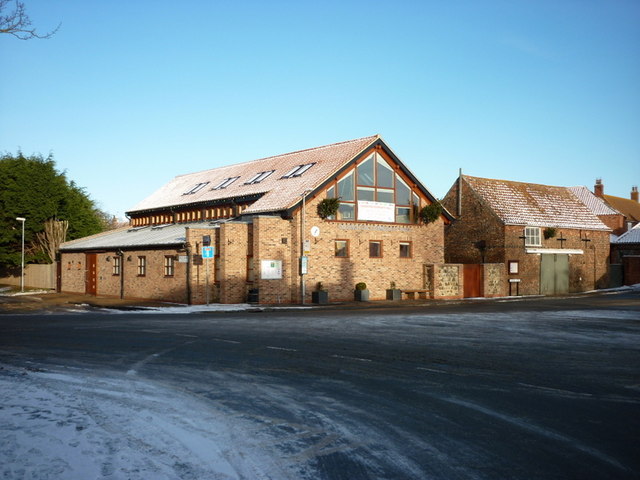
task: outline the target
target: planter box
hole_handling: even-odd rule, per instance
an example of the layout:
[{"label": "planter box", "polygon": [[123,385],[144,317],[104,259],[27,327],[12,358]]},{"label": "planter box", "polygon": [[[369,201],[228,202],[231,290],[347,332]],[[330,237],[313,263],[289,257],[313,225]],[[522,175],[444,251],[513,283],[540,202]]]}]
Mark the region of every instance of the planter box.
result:
[{"label": "planter box", "polygon": [[328,292],[326,291],[313,291],[312,294],[312,302],[315,304],[327,304],[328,302]]},{"label": "planter box", "polygon": [[402,291],[399,289],[387,289],[386,292],[386,299],[389,300],[401,300],[402,298]]},{"label": "planter box", "polygon": [[363,290],[355,290],[354,293],[354,300],[357,301],[365,301],[363,302],[369,301],[369,291],[370,290],[367,289]]}]

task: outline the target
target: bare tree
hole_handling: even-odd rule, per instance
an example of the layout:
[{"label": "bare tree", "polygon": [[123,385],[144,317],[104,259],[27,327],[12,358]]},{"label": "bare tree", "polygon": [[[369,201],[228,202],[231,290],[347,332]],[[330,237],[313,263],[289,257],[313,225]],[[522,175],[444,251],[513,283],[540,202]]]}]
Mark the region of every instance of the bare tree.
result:
[{"label": "bare tree", "polygon": [[54,35],[59,30],[60,24],[52,31],[46,34],[39,34],[32,26],[31,20],[25,10],[24,3],[18,0],[0,0],[0,33],[13,35],[15,37],[22,40],[28,40],[33,38],[46,39]]},{"label": "bare tree", "polygon": [[59,249],[60,244],[65,241],[69,223],[68,221],[60,221],[51,219],[44,222],[44,231],[36,233],[36,240],[34,241],[34,245],[43,251],[49,258],[51,262],[55,261],[56,255]]}]

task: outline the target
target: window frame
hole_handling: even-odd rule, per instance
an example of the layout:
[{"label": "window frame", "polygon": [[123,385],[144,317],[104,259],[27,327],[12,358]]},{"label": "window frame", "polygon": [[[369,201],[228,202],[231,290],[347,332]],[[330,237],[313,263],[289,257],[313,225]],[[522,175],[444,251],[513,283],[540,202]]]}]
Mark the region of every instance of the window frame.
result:
[{"label": "window frame", "polygon": [[[413,257],[413,248],[412,241],[399,241],[399,250],[398,252],[399,258],[408,259],[414,258]],[[408,255],[404,255],[402,254],[403,250],[402,246],[406,246],[408,251]]]},{"label": "window frame", "polygon": [[189,195],[194,194],[199,191],[211,182],[207,181],[205,182],[201,182],[197,184],[190,189],[183,193],[182,195]]},{"label": "window frame", "polygon": [[219,190],[224,189],[231,185],[233,183],[239,178],[241,177],[237,176],[234,176],[236,177],[230,177],[226,178],[221,182],[214,186],[211,190]]},{"label": "window frame", "polygon": [[291,169],[285,174],[280,178],[282,179],[298,177],[302,175],[318,162],[312,162],[305,164],[301,164]]},{"label": "window frame", "polygon": [[[381,240],[369,240],[369,258],[383,258],[383,241]],[[378,250],[377,255],[372,255],[372,248],[374,245],[378,245]]]},{"label": "window frame", "polygon": [[[527,226],[524,230],[524,234],[525,240],[524,238],[525,247],[538,247],[542,246],[542,242],[541,229],[540,227]],[[538,243],[532,243],[537,242]]]},{"label": "window frame", "polygon": [[147,264],[146,260],[146,256],[142,255],[137,257],[137,276],[140,277],[145,277],[146,275]]},{"label": "window frame", "polygon": [[275,170],[269,170],[267,171],[259,172],[243,184],[248,185],[258,184],[275,172]]},{"label": "window frame", "polygon": [[[337,258],[349,258],[350,252],[350,243],[348,239],[335,239],[334,242],[334,257]],[[338,255],[339,250],[338,249],[338,242],[344,242],[344,248],[345,254],[343,255]]]},{"label": "window frame", "polygon": [[114,255],[113,257],[112,276],[120,276],[121,274],[122,260],[121,256],[117,255]]},{"label": "window frame", "polygon": [[165,255],[164,260],[164,277],[174,277],[175,275],[175,256],[173,255]]}]

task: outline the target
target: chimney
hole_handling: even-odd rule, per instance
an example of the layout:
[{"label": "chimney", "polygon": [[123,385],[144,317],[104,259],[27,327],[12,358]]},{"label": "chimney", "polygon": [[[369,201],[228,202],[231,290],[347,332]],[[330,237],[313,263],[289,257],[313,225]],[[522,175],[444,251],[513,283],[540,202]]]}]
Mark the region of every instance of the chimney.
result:
[{"label": "chimney", "polygon": [[602,181],[599,177],[596,181],[594,188],[594,194],[599,197],[602,198],[604,194],[604,184],[603,186]]},{"label": "chimney", "polygon": [[639,195],[638,188],[637,186],[633,186],[631,192],[630,198],[636,202],[639,202]]}]

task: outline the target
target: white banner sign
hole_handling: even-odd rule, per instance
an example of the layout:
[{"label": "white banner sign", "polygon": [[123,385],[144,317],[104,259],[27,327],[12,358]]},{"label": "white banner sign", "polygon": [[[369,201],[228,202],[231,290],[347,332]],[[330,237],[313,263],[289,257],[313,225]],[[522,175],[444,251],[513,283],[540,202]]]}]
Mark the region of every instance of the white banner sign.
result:
[{"label": "white banner sign", "polygon": [[384,222],[395,222],[395,204],[390,203],[367,201],[358,201],[358,220],[364,220]]}]

